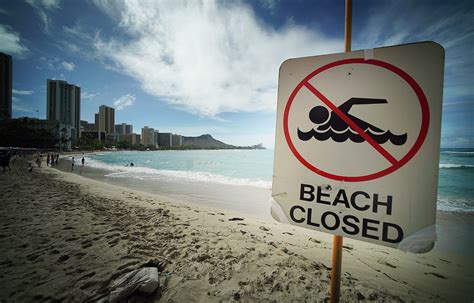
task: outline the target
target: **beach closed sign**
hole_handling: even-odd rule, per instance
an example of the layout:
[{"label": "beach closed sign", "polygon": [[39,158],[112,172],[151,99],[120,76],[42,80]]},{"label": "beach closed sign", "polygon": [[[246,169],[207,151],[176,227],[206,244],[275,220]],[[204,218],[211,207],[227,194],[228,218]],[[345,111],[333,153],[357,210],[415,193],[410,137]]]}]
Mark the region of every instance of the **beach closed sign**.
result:
[{"label": "beach closed sign", "polygon": [[411,44],[344,53],[286,60],[280,67],[279,78],[275,154],[272,193],[272,216],[280,221],[303,227],[415,252],[429,251],[433,246],[436,236],[435,228],[444,65],[444,49],[433,41]]}]

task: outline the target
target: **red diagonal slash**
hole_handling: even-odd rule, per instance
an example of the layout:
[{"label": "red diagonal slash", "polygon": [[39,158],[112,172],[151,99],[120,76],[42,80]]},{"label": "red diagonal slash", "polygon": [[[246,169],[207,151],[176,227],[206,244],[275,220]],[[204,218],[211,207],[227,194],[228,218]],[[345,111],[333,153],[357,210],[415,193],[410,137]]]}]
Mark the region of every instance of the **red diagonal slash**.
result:
[{"label": "red diagonal slash", "polygon": [[385,158],[394,166],[398,161],[387,151],[355,123],[344,113],[337,107],[327,98],[312,85],[307,81],[303,84],[317,97],[336,114],[354,130],[371,145]]}]

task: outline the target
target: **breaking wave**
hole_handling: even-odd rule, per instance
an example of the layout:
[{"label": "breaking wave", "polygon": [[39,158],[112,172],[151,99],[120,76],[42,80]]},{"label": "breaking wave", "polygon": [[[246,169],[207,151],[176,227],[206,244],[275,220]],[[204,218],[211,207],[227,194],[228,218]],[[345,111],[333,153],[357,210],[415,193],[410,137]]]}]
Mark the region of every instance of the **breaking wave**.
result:
[{"label": "breaking wave", "polygon": [[105,163],[91,159],[87,159],[87,165],[93,167],[110,171],[112,171],[104,176],[108,177],[121,178],[131,178],[143,180],[173,181],[180,182],[197,182],[214,183],[239,186],[249,186],[267,189],[271,189],[271,181],[260,180],[256,179],[240,178],[231,177],[207,172],[199,172],[171,170],[164,170],[137,166],[131,167],[120,166]]},{"label": "breaking wave", "polygon": [[444,163],[439,165],[439,168],[447,169],[451,168],[458,169],[469,169],[474,168],[474,165],[455,164]]},{"label": "breaking wave", "polygon": [[437,200],[438,201],[437,205],[437,209],[442,211],[455,212],[470,213],[474,213],[474,204],[472,199],[459,197],[455,197],[439,196]]}]

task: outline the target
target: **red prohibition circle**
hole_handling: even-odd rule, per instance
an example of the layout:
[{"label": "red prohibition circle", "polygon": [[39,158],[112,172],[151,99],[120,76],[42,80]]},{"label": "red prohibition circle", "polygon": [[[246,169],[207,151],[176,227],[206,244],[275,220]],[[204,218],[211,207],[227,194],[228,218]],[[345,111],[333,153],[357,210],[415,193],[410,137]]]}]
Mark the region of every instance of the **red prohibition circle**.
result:
[{"label": "red prohibition circle", "polygon": [[[425,94],[418,84],[409,74],[397,67],[388,63],[376,59],[367,60],[360,58],[352,58],[333,62],[323,66],[317,69],[311,73],[300,82],[293,91],[290,96],[285,107],[283,122],[284,133],[288,146],[296,158],[306,167],[317,174],[330,179],[349,182],[358,182],[367,181],[379,178],[389,174],[400,168],[413,158],[421,147],[426,137],[429,128],[430,116],[428,103]],[[388,70],[394,73],[403,79],[412,89],[415,93],[418,99],[421,108],[422,118],[420,131],[414,144],[405,156],[401,159],[397,161],[387,168],[371,174],[359,176],[346,176],[336,175],[319,169],[310,163],[298,152],[291,139],[288,127],[288,117],[291,106],[297,94],[308,81],[315,76],[329,69],[346,64],[366,64],[383,68]]]}]

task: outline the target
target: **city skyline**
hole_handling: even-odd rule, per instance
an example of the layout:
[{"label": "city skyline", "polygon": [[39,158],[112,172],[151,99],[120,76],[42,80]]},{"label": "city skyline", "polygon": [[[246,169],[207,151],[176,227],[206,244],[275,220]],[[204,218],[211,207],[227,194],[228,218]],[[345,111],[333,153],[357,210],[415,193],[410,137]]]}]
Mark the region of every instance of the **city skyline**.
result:
[{"label": "city skyline", "polygon": [[[46,79],[65,80],[82,88],[81,120],[93,121],[98,106],[103,104],[115,108],[117,121],[129,123],[140,129],[145,125],[190,136],[208,133],[228,143],[238,145],[250,145],[262,142],[268,147],[273,148],[278,67],[286,58],[342,52],[344,3],[325,1],[320,2],[246,1],[231,3],[217,2],[193,3],[186,6],[182,2],[164,3],[152,3],[93,1],[87,2],[30,0],[25,2],[0,2],[0,50],[13,56],[13,117],[27,116],[45,118]],[[472,48],[473,38],[469,21],[473,16],[473,6],[466,1],[446,2],[440,1],[399,2],[377,1],[367,1],[353,5],[353,50],[429,40],[442,44],[446,51],[446,63],[443,111],[442,147],[474,147],[474,131],[471,116],[474,110],[472,98],[474,83],[470,75],[473,68]],[[192,16],[194,23],[179,22]],[[146,14],[153,16],[153,22],[147,23]],[[166,11],[168,17],[161,16],[159,11]],[[170,32],[162,32],[161,28],[168,28]],[[240,23],[242,31],[236,31]]]}]

